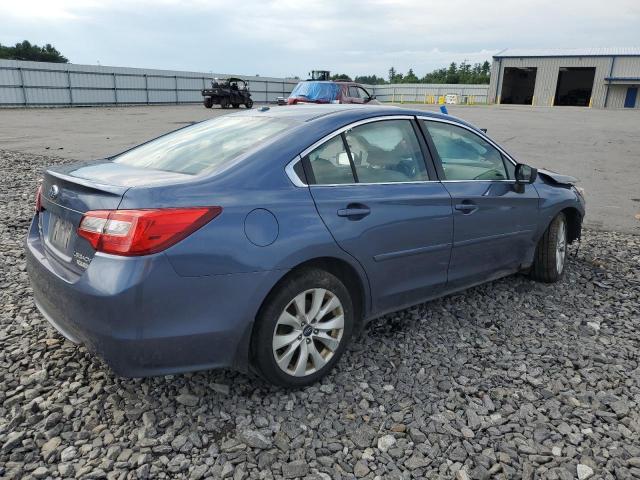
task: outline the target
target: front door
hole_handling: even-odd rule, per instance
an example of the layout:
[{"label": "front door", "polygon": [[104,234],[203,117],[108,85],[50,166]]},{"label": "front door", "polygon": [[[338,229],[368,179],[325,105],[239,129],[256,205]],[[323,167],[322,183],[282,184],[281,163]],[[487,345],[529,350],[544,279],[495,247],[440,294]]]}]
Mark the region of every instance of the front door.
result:
[{"label": "front door", "polygon": [[381,313],[413,304],[436,295],[445,288],[451,247],[453,225],[450,195],[441,183],[430,179],[413,121],[409,117],[366,122],[334,137],[303,158],[311,192],[320,215],[340,247],[357,259],[367,272],[372,292],[375,313]]},{"label": "front door", "polygon": [[638,91],[638,87],[630,87],[627,89],[624,106],[626,108],[635,108],[637,97]]},{"label": "front door", "polygon": [[537,223],[539,195],[532,184],[524,185],[524,191],[516,192],[514,177],[514,165],[487,141],[469,129],[449,123],[433,121],[423,121],[444,186],[452,196],[454,223],[454,241],[448,276],[450,287],[473,284],[514,271],[525,262],[535,243],[534,237]]}]

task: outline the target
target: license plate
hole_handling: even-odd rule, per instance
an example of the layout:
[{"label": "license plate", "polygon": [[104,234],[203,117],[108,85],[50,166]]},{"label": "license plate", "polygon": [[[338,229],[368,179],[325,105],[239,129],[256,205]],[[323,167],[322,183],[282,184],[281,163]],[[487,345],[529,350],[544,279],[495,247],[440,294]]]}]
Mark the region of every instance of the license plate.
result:
[{"label": "license plate", "polygon": [[73,227],[69,221],[64,220],[57,217],[53,217],[53,223],[50,235],[50,241],[53,246],[62,251],[67,251],[68,249]]}]

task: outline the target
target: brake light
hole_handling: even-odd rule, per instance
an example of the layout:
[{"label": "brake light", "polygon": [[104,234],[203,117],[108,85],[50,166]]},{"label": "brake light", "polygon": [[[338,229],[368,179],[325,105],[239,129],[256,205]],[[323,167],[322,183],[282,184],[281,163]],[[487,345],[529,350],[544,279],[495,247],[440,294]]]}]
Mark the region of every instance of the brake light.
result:
[{"label": "brake light", "polygon": [[222,207],[196,207],[191,208],[142,209],[138,210],[99,210],[86,212],[82,219],[78,228],[78,235],[88,240],[96,251],[118,255],[129,256],[140,256],[159,252],[175,244],[188,236],[219,215],[222,211]]},{"label": "brake light", "polygon": [[42,184],[39,184],[36,191],[35,198],[35,212],[38,213],[42,211],[43,210],[42,205]]}]

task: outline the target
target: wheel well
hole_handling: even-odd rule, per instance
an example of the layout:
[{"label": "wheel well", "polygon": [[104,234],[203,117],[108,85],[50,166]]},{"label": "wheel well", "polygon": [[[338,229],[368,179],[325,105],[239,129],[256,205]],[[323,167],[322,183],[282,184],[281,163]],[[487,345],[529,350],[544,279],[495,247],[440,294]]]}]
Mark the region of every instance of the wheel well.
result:
[{"label": "wheel well", "polygon": [[562,210],[562,213],[564,213],[567,223],[567,237],[568,243],[571,243],[576,240],[580,239],[581,235],[582,217],[581,213],[577,209],[569,207]]},{"label": "wheel well", "polygon": [[366,310],[365,305],[365,291],[360,277],[355,268],[345,261],[332,257],[319,257],[302,263],[293,268],[276,283],[265,298],[258,312],[258,317],[263,307],[274,292],[278,289],[280,285],[290,277],[306,269],[319,269],[327,271],[335,276],[343,282],[352,297],[354,310],[354,317],[356,320],[355,331],[362,325],[362,320]]}]

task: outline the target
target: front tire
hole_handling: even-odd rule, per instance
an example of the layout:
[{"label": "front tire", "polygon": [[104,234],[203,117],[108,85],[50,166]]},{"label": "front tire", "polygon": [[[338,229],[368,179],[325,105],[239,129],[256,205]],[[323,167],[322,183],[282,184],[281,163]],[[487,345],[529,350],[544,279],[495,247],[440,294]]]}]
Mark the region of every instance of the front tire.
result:
[{"label": "front tire", "polygon": [[337,277],[323,270],[311,269],[294,274],[286,280],[270,295],[257,318],[251,342],[253,365],[264,379],[275,385],[292,388],[310,385],[326,375],[338,361],[350,340],[354,323],[354,312],[351,298],[347,289]]},{"label": "front tire", "polygon": [[253,100],[251,99],[247,99],[245,103],[245,107],[248,109],[251,109],[253,105]]},{"label": "front tire", "polygon": [[530,276],[535,280],[547,283],[552,283],[558,281],[563,275],[566,262],[567,250],[567,224],[565,214],[559,213],[552,221],[540,240],[536,249],[535,257],[533,265],[531,269]]},{"label": "front tire", "polygon": [[204,100],[204,106],[207,108],[212,108],[213,104],[213,101],[212,97],[205,97]]}]

